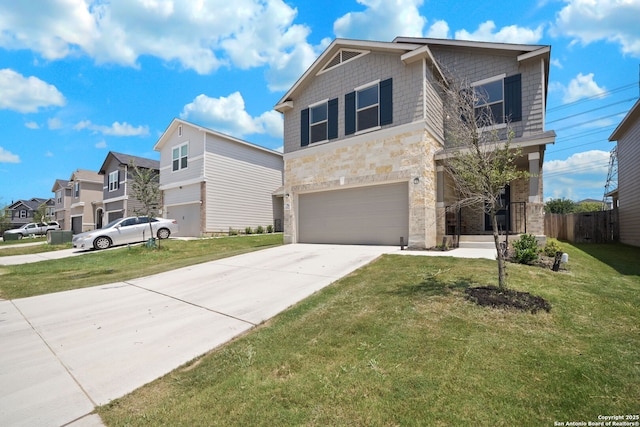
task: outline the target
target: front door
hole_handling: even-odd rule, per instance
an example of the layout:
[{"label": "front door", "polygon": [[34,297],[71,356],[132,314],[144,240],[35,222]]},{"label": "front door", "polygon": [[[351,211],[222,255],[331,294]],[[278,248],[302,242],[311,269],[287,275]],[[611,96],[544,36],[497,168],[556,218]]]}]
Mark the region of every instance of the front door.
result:
[{"label": "front door", "polygon": [[[500,207],[496,213],[496,217],[499,231],[502,232],[509,231],[510,217],[509,209],[510,203],[510,186],[508,185],[501,191],[498,203]],[[492,231],[492,225],[490,215],[485,214],[485,231]]]}]

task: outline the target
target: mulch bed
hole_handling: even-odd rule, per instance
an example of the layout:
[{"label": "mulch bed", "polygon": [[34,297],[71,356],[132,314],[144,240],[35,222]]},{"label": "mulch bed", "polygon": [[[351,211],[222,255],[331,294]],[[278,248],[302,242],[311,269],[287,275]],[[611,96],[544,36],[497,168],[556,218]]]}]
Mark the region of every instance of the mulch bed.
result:
[{"label": "mulch bed", "polygon": [[551,310],[551,305],[544,298],[533,295],[527,292],[522,292],[509,289],[502,289],[492,286],[485,287],[472,287],[465,290],[468,299],[479,305],[495,308],[511,308],[516,309],[534,314],[541,310],[548,312]]}]

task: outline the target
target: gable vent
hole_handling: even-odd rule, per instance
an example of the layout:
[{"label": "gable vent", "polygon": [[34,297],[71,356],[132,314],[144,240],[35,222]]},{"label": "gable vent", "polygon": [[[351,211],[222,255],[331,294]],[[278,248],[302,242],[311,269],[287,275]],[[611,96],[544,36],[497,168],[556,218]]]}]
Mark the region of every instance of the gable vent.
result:
[{"label": "gable vent", "polygon": [[368,52],[364,51],[346,50],[340,50],[326,65],[321,72],[328,70],[339,65],[343,63],[351,60],[355,58]]}]

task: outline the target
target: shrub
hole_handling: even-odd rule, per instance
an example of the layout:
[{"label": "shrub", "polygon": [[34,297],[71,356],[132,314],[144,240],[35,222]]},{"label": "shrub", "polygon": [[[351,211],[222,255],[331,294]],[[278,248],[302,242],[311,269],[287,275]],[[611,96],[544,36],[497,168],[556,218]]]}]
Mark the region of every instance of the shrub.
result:
[{"label": "shrub", "polygon": [[254,233],[253,232],[253,231],[251,227],[246,227],[245,230],[245,234],[249,235]]},{"label": "shrub", "polygon": [[268,233],[272,233],[274,232],[274,228],[273,225],[268,225],[266,228],[266,232]]},{"label": "shrub", "polygon": [[258,226],[256,229],[256,234],[262,234],[264,233],[264,229],[263,226]]},{"label": "shrub", "polygon": [[229,230],[229,236],[237,236],[239,233],[239,231],[235,229],[231,228]]},{"label": "shrub", "polygon": [[554,238],[551,238],[547,239],[546,243],[543,249],[543,253],[547,256],[551,257],[555,257],[556,253],[559,252],[563,252],[563,249],[558,240]]},{"label": "shrub", "polygon": [[518,241],[513,242],[513,247],[515,252],[513,258],[514,261],[523,264],[530,264],[534,261],[538,259],[539,250],[537,245],[537,241],[534,235],[528,234],[523,234]]}]

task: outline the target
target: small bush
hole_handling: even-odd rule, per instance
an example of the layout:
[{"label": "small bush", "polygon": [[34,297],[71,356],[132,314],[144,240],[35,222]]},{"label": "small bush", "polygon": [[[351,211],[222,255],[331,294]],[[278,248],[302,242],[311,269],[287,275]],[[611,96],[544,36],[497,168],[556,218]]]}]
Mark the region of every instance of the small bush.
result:
[{"label": "small bush", "polygon": [[266,232],[268,233],[272,233],[274,232],[274,228],[273,225],[268,225],[266,228]]},{"label": "small bush", "polygon": [[253,231],[251,227],[246,227],[245,230],[245,234],[248,235],[253,234]]},{"label": "small bush", "polygon": [[237,236],[239,233],[239,231],[235,229],[231,228],[229,230],[229,236]]},{"label": "small bush", "polygon": [[563,252],[563,249],[561,245],[557,239],[553,238],[552,238],[547,239],[547,240],[543,250],[543,252],[546,256],[551,257],[555,257],[556,253],[559,252]]},{"label": "small bush", "polygon": [[539,251],[536,239],[534,235],[528,234],[523,234],[518,240],[513,243],[514,252],[513,260],[518,263],[525,264],[530,264],[537,260]]},{"label": "small bush", "polygon": [[263,226],[258,226],[256,229],[256,234],[264,234],[264,230]]}]

